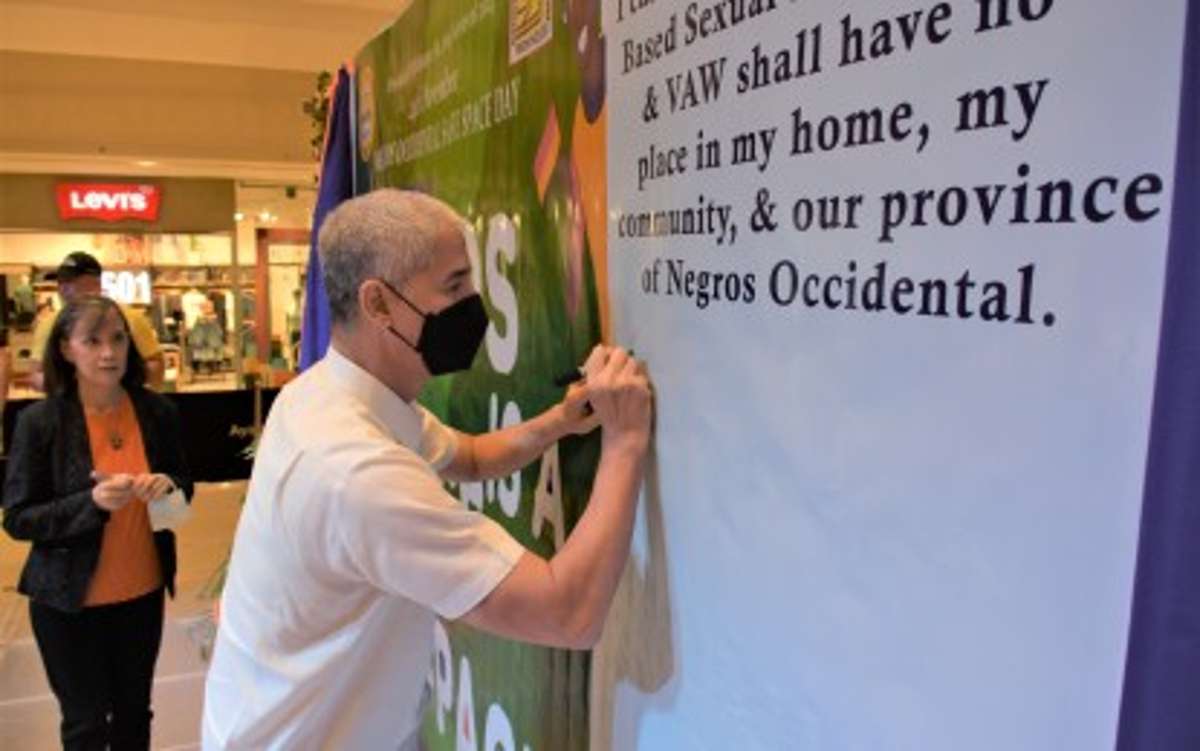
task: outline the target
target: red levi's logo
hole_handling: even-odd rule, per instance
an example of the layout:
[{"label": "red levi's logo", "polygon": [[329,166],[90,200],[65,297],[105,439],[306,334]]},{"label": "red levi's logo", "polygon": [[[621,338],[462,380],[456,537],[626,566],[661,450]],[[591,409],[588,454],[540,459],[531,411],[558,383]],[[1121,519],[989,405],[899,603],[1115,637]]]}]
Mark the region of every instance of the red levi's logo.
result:
[{"label": "red levi's logo", "polygon": [[57,205],[61,219],[95,219],[112,222],[128,219],[150,222],[157,220],[161,199],[161,191],[158,186],[146,184],[63,183],[56,186]]}]

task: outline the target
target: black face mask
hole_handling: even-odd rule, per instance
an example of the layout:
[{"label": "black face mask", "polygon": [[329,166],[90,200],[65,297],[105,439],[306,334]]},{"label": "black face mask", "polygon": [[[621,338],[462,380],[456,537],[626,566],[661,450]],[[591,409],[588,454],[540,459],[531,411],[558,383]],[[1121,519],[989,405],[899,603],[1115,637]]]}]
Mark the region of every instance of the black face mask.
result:
[{"label": "black face mask", "polygon": [[469,368],[484,338],[489,321],[480,296],[477,292],[435,313],[426,313],[415,306],[388,282],[380,279],[381,283],[414,311],[425,319],[418,340],[415,345],[388,324],[387,330],[421,355],[426,367],[432,375],[440,375],[464,370]]}]

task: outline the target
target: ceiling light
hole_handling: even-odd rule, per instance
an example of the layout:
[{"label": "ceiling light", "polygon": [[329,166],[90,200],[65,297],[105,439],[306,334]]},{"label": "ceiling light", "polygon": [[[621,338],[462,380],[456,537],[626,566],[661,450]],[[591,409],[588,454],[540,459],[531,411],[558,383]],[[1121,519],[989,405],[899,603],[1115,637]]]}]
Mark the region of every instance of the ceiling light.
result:
[{"label": "ceiling light", "polygon": [[158,166],[159,162],[152,160],[138,160],[133,163],[137,166],[142,167],[151,167]]},{"label": "ceiling light", "polygon": [[236,211],[233,216],[235,222],[242,222],[245,218],[245,214],[240,211]]}]

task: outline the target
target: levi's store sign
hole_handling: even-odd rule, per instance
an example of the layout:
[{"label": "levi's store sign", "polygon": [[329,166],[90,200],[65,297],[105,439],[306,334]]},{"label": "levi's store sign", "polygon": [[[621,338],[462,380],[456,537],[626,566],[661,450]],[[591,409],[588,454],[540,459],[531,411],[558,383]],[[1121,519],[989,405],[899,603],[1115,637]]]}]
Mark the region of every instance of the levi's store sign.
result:
[{"label": "levi's store sign", "polygon": [[161,199],[161,190],[157,185],[110,183],[59,183],[55,189],[60,217],[65,220],[76,219],[96,219],[108,222],[131,220],[150,222],[157,220]]}]

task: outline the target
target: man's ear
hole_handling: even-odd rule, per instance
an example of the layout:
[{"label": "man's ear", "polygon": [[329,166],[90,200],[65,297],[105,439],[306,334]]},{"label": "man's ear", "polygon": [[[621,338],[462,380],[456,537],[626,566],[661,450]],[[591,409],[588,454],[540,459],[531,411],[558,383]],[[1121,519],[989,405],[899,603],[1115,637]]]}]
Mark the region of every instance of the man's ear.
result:
[{"label": "man's ear", "polygon": [[361,314],[368,320],[383,325],[390,325],[390,317],[383,286],[378,280],[368,279],[359,286],[358,293],[358,302]]}]

